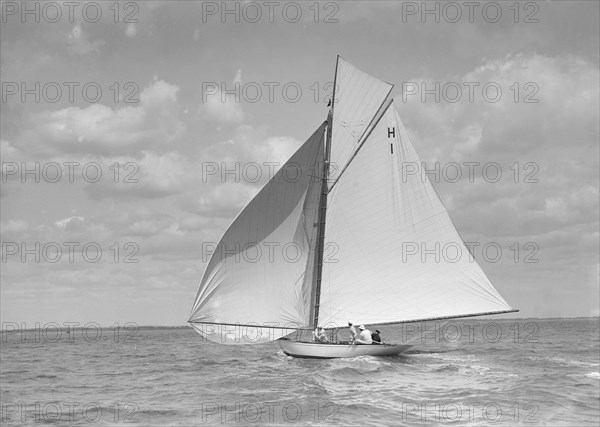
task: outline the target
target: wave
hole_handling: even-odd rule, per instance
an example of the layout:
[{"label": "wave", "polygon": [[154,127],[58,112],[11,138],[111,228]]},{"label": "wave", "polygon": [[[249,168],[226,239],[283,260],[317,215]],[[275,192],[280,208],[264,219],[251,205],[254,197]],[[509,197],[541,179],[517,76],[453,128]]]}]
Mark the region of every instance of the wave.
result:
[{"label": "wave", "polygon": [[458,349],[438,350],[433,350],[429,351],[425,350],[420,350],[414,349],[412,350],[408,350],[403,353],[405,355],[429,354],[440,354],[445,353],[456,352],[460,350]]},{"label": "wave", "polygon": [[527,358],[537,363],[542,362],[551,363],[575,367],[597,367],[598,363],[582,361],[580,360],[563,357],[559,357],[555,356],[551,357],[537,356],[530,356]]}]

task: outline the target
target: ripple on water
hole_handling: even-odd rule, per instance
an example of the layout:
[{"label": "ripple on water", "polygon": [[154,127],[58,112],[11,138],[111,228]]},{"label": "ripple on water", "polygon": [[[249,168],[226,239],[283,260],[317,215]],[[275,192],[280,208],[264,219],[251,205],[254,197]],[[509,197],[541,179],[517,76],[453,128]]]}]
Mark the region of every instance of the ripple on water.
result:
[{"label": "ripple on water", "polygon": [[[457,403],[464,409],[468,404],[494,402],[507,412],[516,401],[523,410],[525,404],[537,405],[539,424],[597,425],[600,384],[598,368],[598,325],[582,327],[582,321],[551,321],[550,327],[540,320],[540,336],[550,334],[544,341],[535,344],[512,343],[512,336],[500,345],[476,342],[449,348],[429,342],[421,347],[417,345],[401,356],[380,358],[366,356],[349,359],[327,360],[294,359],[271,347],[251,346],[234,347],[203,343],[192,330],[140,330],[135,350],[131,345],[105,341],[97,343],[79,341],[64,344],[16,343],[2,347],[2,402],[98,402],[108,410],[114,404],[138,404],[135,416],[139,425],[196,425],[202,422],[202,405],[252,402],[258,405],[278,401],[278,408],[294,403],[301,406],[303,414],[313,416],[315,405],[333,404],[339,425],[379,425],[402,419],[402,404]],[[586,348],[574,346],[574,339],[590,343]],[[315,424],[314,419],[303,417],[299,424]],[[470,421],[460,420],[452,425],[468,425]],[[511,424],[505,418],[501,425]],[[289,424],[280,417],[281,424]]]}]

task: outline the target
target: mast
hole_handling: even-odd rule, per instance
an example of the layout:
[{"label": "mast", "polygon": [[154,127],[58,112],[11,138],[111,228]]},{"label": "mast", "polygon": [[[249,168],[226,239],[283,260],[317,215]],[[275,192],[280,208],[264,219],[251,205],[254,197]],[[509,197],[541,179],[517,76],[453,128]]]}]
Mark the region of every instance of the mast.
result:
[{"label": "mast", "polygon": [[318,220],[317,243],[315,253],[315,261],[316,267],[313,278],[313,286],[311,296],[312,301],[310,318],[312,319],[312,327],[318,327],[321,286],[323,265],[323,261],[327,204],[328,182],[330,161],[333,119],[333,114],[335,103],[335,93],[339,58],[338,54],[336,61],[333,90],[331,102],[331,107],[328,114],[327,122],[326,141],[322,180],[321,185],[321,194],[319,202]]}]

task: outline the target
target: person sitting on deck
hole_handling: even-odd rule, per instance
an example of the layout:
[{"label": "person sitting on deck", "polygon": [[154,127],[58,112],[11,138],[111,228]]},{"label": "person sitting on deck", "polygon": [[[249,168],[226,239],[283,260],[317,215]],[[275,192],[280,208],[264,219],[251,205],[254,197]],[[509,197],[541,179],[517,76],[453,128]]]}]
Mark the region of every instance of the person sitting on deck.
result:
[{"label": "person sitting on deck", "polygon": [[380,331],[378,330],[376,330],[375,333],[373,333],[371,334],[372,340],[373,341],[372,344],[381,344],[381,338],[379,334],[380,334]]},{"label": "person sitting on deck", "polygon": [[350,322],[348,322],[350,333],[350,343],[354,343],[353,342],[356,337],[356,330],[352,323]]},{"label": "person sitting on deck", "polygon": [[325,343],[330,341],[327,338],[324,328],[321,326],[322,327],[318,327],[315,331],[315,341]]},{"label": "person sitting on deck", "polygon": [[358,336],[354,341],[354,344],[372,344],[371,332],[367,329],[366,329],[364,325],[360,325],[359,328],[360,332]]}]

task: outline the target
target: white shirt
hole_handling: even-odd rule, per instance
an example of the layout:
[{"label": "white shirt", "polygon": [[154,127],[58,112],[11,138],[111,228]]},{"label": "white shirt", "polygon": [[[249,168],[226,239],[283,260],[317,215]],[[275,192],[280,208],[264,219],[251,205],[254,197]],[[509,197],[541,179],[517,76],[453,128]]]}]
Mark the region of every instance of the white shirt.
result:
[{"label": "white shirt", "polygon": [[366,329],[361,331],[357,338],[358,339],[368,344],[370,344],[372,343],[371,332],[368,330]]}]

